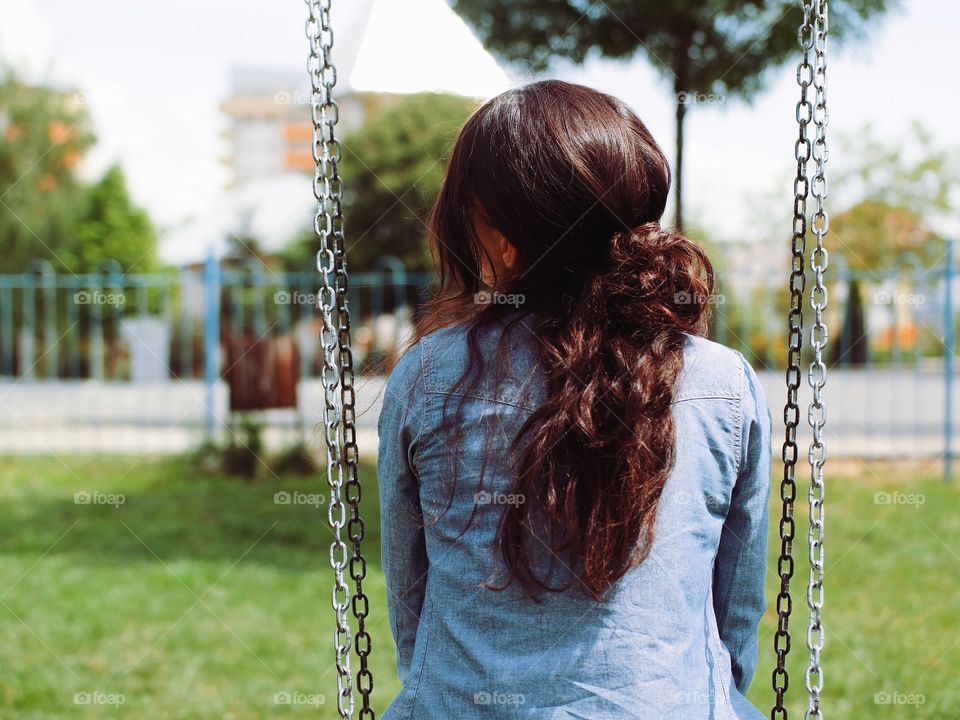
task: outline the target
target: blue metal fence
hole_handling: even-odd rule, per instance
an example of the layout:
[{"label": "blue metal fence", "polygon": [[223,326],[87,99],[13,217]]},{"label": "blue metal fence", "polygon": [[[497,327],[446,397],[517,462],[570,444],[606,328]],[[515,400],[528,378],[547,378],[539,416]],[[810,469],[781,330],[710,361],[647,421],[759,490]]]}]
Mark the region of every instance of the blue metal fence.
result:
[{"label": "blue metal fence", "polygon": [[[211,257],[197,266],[150,274],[123,273],[118,265],[108,265],[98,274],[55,273],[48,263],[34,263],[26,274],[0,275],[0,453],[81,451],[132,452],[185,450],[206,438],[223,441],[231,413],[225,377],[255,347],[279,339],[295,349],[296,366],[287,380],[300,387],[298,408],[262,413],[264,422],[272,428],[306,434],[322,404],[319,320],[315,311],[317,278],[316,272],[280,272],[255,261],[230,263]],[[362,372],[375,374],[411,328],[412,307],[420,302],[433,276],[407,272],[397,260],[386,258],[375,271],[351,274],[349,299],[354,329],[355,361]],[[229,350],[240,347],[240,354],[230,359]]]},{"label": "blue metal fence", "polygon": [[[124,274],[116,265],[91,274],[54,273],[48,265],[37,263],[25,274],[0,276],[0,453],[97,449],[107,451],[177,450],[222,433],[229,411],[224,377],[230,348],[237,342],[250,345],[260,338],[281,338],[296,348],[298,405],[293,414],[265,413],[269,425],[276,427],[310,427],[322,406],[315,272],[279,272],[257,262],[231,263],[211,259],[197,266],[153,274]],[[942,262],[928,267],[915,262],[884,271],[850,270],[831,257],[827,321],[830,326],[827,441],[833,456],[942,458],[949,473],[953,454],[955,393],[953,356],[955,332],[953,244]],[[355,358],[361,373],[359,425],[370,432],[375,424],[382,360],[395,349],[433,277],[406,271],[397,260],[386,258],[375,272],[351,274],[349,299],[354,325]],[[775,417],[781,416],[786,345],[785,321],[788,296],[780,279],[759,278],[754,282],[721,282],[715,308],[714,339],[742,351],[759,372]]]},{"label": "blue metal fence", "polygon": [[[218,375],[217,350],[224,337],[252,334],[258,337],[302,331],[300,377],[315,377],[319,371],[315,326],[316,272],[276,272],[256,262],[230,267],[210,257],[204,265],[156,274],[126,274],[116,265],[96,274],[55,273],[47,263],[36,263],[30,273],[0,276],[0,376],[29,380],[88,379],[121,381],[156,380],[158,370],[173,378],[210,380]],[[427,273],[408,273],[396,262],[388,262],[380,271],[351,274],[349,301],[357,328],[368,329],[384,316],[394,317],[394,309],[417,303],[432,279]],[[131,334],[156,357],[131,358]],[[368,350],[361,340],[360,357],[385,352],[384,342],[374,342]]]},{"label": "blue metal fence", "polygon": [[[885,269],[854,269],[847,267],[841,255],[831,256],[827,277],[829,302],[826,317],[830,332],[826,355],[830,369],[826,391],[828,406],[828,443],[849,457],[914,458],[943,462],[945,478],[951,478],[957,393],[954,358],[957,317],[954,301],[957,279],[954,241],[947,240],[938,262],[924,264],[917,256],[906,255],[899,266]],[[741,350],[755,367],[767,371],[764,383],[775,417],[779,417],[784,398],[782,369],[786,356],[786,317],[789,298],[785,283],[770,286],[766,277],[755,283],[724,283],[722,275],[713,328],[715,339]],[[808,338],[811,312],[807,302],[805,309],[805,333]],[[806,351],[800,367],[806,368],[810,359]]]}]

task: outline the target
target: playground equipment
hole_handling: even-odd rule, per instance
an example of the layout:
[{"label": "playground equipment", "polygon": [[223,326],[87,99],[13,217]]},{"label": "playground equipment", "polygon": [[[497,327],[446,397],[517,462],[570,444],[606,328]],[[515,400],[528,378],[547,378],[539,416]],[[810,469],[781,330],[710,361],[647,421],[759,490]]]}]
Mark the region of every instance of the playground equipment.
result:
[{"label": "playground equipment", "polygon": [[[796,73],[801,95],[795,110],[800,134],[794,148],[798,171],[795,177],[788,343],[787,398],[784,410],[785,437],[782,449],[784,472],[781,484],[782,511],[779,528],[781,543],[778,571],[781,581],[776,603],[778,623],[773,643],[777,658],[772,678],[776,699],[770,718],[786,718],[785,697],[789,684],[786,662],[791,645],[789,622],[792,609],[793,543],[795,536],[796,467],[798,462],[797,429],[801,418],[798,401],[807,261],[814,278],[808,299],[815,318],[808,339],[814,355],[806,373],[814,394],[808,408],[808,420],[814,435],[807,454],[810,468],[807,602],[810,612],[806,633],[809,660],[804,679],[808,697],[807,719],[822,718],[820,699],[824,679],[819,657],[824,645],[823,608],[824,470],[827,449],[822,436],[827,414],[822,393],[827,379],[823,353],[829,337],[823,314],[828,302],[824,274],[829,264],[824,241],[830,227],[825,205],[828,189],[825,168],[828,157],[826,129],[828,121],[826,90],[828,17],[828,0],[800,0],[803,19],[797,35],[803,54]],[[334,577],[332,603],[336,618],[334,641],[337,675],[337,706],[341,718],[354,718],[355,707],[351,655],[354,650],[359,662],[355,685],[361,696],[360,718],[376,718],[370,700],[374,680],[368,664],[372,641],[364,623],[370,607],[362,585],[367,570],[362,548],[364,525],[360,512],[361,487],[357,471],[354,376],[342,205],[342,180],[337,169],[342,150],[335,134],[339,108],[332,95],[338,77],[331,55],[334,38],[330,16],[331,0],[305,0],[310,13],[305,28],[310,47],[307,68],[311,80],[314,172],[313,191],[317,201],[315,229],[320,242],[316,266],[322,278],[318,304],[322,318],[321,339],[325,396],[323,420],[327,453],[326,476],[331,491],[328,518],[335,537],[329,551]],[[347,610],[351,610],[358,628],[352,642]],[[812,232],[816,242],[807,256],[807,233]],[[814,207],[808,222],[807,203],[812,196]],[[348,566],[353,588],[344,579]]]}]

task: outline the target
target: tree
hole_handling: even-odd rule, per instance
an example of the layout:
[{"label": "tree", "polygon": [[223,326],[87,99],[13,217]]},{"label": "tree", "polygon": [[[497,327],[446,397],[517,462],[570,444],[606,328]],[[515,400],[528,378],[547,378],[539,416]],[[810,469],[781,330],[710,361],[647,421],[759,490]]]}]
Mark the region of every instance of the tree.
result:
[{"label": "tree", "polygon": [[920,122],[914,122],[911,133],[902,135],[895,144],[879,140],[869,124],[854,135],[840,139],[843,157],[857,158],[856,164],[845,167],[831,179],[831,195],[847,204],[847,208],[831,217],[829,237],[850,268],[865,270],[886,269],[919,260],[925,263],[935,262],[943,253],[942,243],[929,226],[935,217],[951,211],[955,194],[960,192],[960,148],[944,148],[937,145],[930,132]]},{"label": "tree", "polygon": [[[391,107],[376,113],[360,129],[344,138],[340,170],[344,180],[344,210],[350,271],[367,271],[372,269],[378,258],[386,254],[397,256],[409,270],[430,270],[432,265],[425,241],[427,216],[441,184],[447,158],[460,127],[476,106],[473,100],[460,96],[437,93],[421,93],[404,97]],[[311,257],[319,247],[312,229],[297,239],[281,254],[284,266],[303,269],[303,257]]]},{"label": "tree", "polygon": [[80,213],[73,231],[61,250],[57,251],[58,259],[65,270],[76,273],[99,271],[109,261],[115,261],[124,272],[148,272],[156,267],[157,235],[148,215],[144,210],[134,204],[128,192],[123,171],[117,164],[108,169],[99,181],[85,190]]},{"label": "tree", "polygon": [[[689,106],[738,96],[749,99],[761,89],[767,70],[799,56],[797,29],[801,20],[796,0],[688,0],[684,2],[639,2],[632,0],[450,0],[454,9],[474,27],[487,47],[507,61],[525,63],[532,72],[544,70],[555,57],[581,62],[593,51],[610,58],[631,58],[639,49],[673,87],[676,104],[675,226],[682,229],[682,195],[684,123]],[[833,0],[830,5],[830,33],[832,41],[863,34],[868,21],[896,4],[898,0]]]},{"label": "tree", "polygon": [[55,262],[63,246],[71,236],[82,191],[73,170],[93,141],[86,108],[79,94],[23,84],[14,74],[7,74],[0,82],[0,251],[0,273],[25,271],[32,259],[46,259]]},{"label": "tree", "polygon": [[[876,138],[871,127],[867,126],[852,137],[840,139],[844,156],[857,158],[857,163],[838,173],[832,184],[849,204],[847,208],[831,217],[828,238],[835,254],[842,256],[846,265],[854,271],[881,271],[918,265],[932,266],[942,261],[944,242],[931,228],[931,219],[951,210],[954,194],[960,191],[960,148],[946,149],[937,146],[931,134],[920,123],[913,123],[913,133],[901,136],[896,144],[885,143]],[[846,310],[842,340],[835,350],[836,359],[855,364],[865,362],[868,348],[862,336],[865,328],[861,281],[852,274],[848,280],[848,306]]]},{"label": "tree", "polygon": [[943,251],[933,234],[925,228],[919,215],[915,209],[891,205],[883,201],[870,198],[864,200],[831,218],[829,235],[838,254],[842,255],[848,267],[855,270],[876,270],[896,267],[912,256],[927,262],[933,261]]}]

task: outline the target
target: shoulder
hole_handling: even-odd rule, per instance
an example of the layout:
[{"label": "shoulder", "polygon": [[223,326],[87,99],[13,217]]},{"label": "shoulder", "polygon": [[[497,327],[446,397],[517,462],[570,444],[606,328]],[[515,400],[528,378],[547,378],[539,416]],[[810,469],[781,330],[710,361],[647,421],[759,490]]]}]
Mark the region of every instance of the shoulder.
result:
[{"label": "shoulder", "polygon": [[458,323],[441,328],[423,336],[419,342],[424,352],[432,357],[437,353],[449,354],[466,348],[468,326],[464,323]]},{"label": "shoulder", "polygon": [[461,323],[439,329],[422,337],[406,349],[390,371],[387,382],[387,390],[396,389],[409,391],[420,382],[426,387],[431,386],[430,375],[438,368],[450,367],[458,357],[466,357],[467,351],[466,329]]},{"label": "shoulder", "polygon": [[468,327],[461,323],[442,328],[425,335],[406,349],[391,370],[387,382],[388,391],[392,388],[409,391],[416,385],[422,383],[424,389],[429,390],[433,388],[447,376],[460,372],[469,359],[469,348]]},{"label": "shoulder", "polygon": [[685,333],[684,360],[674,400],[701,398],[737,398],[742,396],[745,373],[745,362],[741,353],[731,348],[701,336]]},{"label": "shoulder", "polygon": [[738,460],[738,467],[742,467],[748,442],[758,443],[768,453],[772,428],[772,415],[758,376],[756,372],[741,352],[699,336],[687,335],[684,351],[684,366],[674,393],[674,402],[705,400],[716,400],[725,403],[729,409],[728,421],[734,440],[734,451]]},{"label": "shoulder", "polygon": [[675,401],[700,398],[723,398],[738,399],[742,398],[746,388],[746,383],[756,375],[742,354],[738,351],[703,337],[685,333],[684,364],[674,396]]},{"label": "shoulder", "polygon": [[539,341],[533,331],[533,326],[527,316],[519,316],[508,322],[496,321],[480,324],[461,323],[443,328],[423,336],[418,343],[422,369],[423,391],[428,394],[453,395],[508,404],[531,410],[542,400],[537,345]]},{"label": "shoulder", "polygon": [[422,340],[413,344],[405,350],[389,372],[386,383],[385,394],[390,395],[398,392],[402,394],[407,393],[422,381],[424,368],[423,355],[423,345]]},{"label": "shoulder", "polygon": [[741,352],[699,336],[687,335],[684,356],[684,365],[674,396],[674,401],[714,398],[731,400],[739,410],[742,423],[757,423],[768,435],[772,426],[772,416],[767,398],[757,373]]}]

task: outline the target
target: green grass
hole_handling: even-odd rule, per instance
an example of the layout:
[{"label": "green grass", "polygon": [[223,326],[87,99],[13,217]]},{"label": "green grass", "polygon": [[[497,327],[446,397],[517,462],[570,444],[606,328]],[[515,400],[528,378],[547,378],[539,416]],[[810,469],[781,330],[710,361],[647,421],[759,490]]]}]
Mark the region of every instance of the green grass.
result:
[{"label": "green grass", "polygon": [[[829,475],[826,496],[824,647],[821,664],[824,668],[823,712],[830,718],[930,718],[954,720],[960,717],[960,519],[957,485],[949,486],[929,467],[918,472],[866,466]],[[802,718],[806,707],[804,673],[808,658],[806,642],[807,476],[798,488],[797,562],[793,585],[792,649],[790,655],[790,717]],[[780,586],[776,570],[780,545],[778,524],[780,515],[779,480],[776,476],[771,506],[767,593],[770,605],[760,629],[760,662],[748,697],[766,712],[772,704],[771,675],[775,662],[772,637],[776,627],[775,599]]]},{"label": "green grass", "polygon": [[[336,718],[327,530],[324,508],[274,503],[275,492],[326,493],[322,481],[283,477],[246,481],[201,473],[184,460],[6,458],[0,464],[0,718],[182,718],[191,720],[302,717]],[[831,718],[960,718],[960,523],[956,488],[945,487],[936,476],[868,469],[828,477],[824,715]],[[385,613],[373,473],[365,468],[368,570],[376,709],[382,711],[399,688],[393,665],[394,649]],[[775,616],[778,497],[772,499],[768,613],[761,628],[760,662],[749,697],[766,711],[771,704],[772,638]],[[805,567],[798,560],[792,630],[790,718],[803,717]],[[78,490],[124,495],[119,506],[74,503]],[[923,505],[876,504],[875,492],[921,493]],[[286,692],[325,696],[323,705],[277,705],[273,695]],[[75,693],[121,694],[125,702],[117,706],[76,704]],[[923,696],[923,704],[877,704],[876,693]],[[805,509],[800,505],[796,551],[805,556]]]},{"label": "green grass", "polygon": [[[6,459],[0,474],[0,713],[3,718],[212,718],[337,717],[331,645],[333,630],[329,574],[329,539],[325,508],[274,503],[275,492],[325,493],[324,482],[294,478],[249,481],[200,474],[184,460],[104,460]],[[393,645],[384,610],[377,526],[369,523],[367,551],[371,566],[366,586],[373,597],[370,627],[375,640],[375,702],[382,707],[399,688],[393,665]],[[117,708],[74,704],[75,692],[124,694],[125,703]],[[75,491],[124,494],[120,507],[74,504]],[[325,696],[324,706],[274,704],[274,694],[285,692]],[[375,493],[363,498],[366,517],[377,517]]]}]

